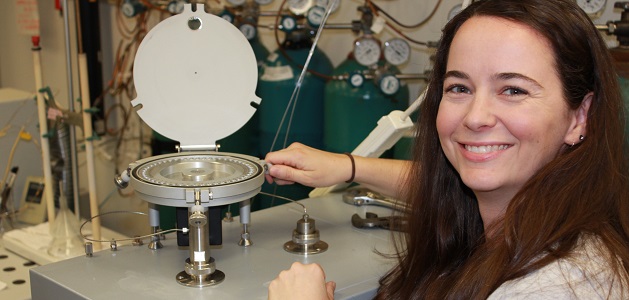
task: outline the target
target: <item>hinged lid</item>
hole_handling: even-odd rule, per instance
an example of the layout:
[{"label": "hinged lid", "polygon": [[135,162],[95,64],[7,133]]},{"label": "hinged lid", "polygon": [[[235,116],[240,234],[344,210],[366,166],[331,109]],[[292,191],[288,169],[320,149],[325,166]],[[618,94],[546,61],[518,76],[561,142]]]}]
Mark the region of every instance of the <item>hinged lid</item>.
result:
[{"label": "hinged lid", "polygon": [[144,38],[136,54],[133,72],[137,98],[132,101],[133,106],[141,105],[138,111],[139,116],[153,129],[166,137],[179,142],[183,148],[194,146],[214,145],[216,141],[230,135],[246,124],[255,112],[252,103],[260,104],[261,99],[255,95],[257,80],[257,62],[252,48],[242,33],[233,25],[220,17],[204,12],[203,4],[198,5],[194,12],[191,4],[186,4],[183,13],[168,18],[156,25]]}]

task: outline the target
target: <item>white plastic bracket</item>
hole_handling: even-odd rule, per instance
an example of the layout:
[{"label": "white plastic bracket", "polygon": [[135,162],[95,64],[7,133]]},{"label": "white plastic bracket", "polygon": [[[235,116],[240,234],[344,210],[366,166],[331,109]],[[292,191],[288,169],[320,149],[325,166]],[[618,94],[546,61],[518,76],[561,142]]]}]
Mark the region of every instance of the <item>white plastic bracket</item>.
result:
[{"label": "white plastic bracket", "polygon": [[[387,150],[394,146],[407,130],[413,127],[414,124],[409,116],[419,108],[425,97],[426,91],[424,91],[409,107],[406,111],[393,111],[379,120],[376,127],[352,152],[353,155],[367,157],[379,157]],[[320,188],[316,188],[309,193],[309,197],[314,197],[321,196],[334,191],[340,190],[347,187],[350,183],[341,183],[330,187]]]}]

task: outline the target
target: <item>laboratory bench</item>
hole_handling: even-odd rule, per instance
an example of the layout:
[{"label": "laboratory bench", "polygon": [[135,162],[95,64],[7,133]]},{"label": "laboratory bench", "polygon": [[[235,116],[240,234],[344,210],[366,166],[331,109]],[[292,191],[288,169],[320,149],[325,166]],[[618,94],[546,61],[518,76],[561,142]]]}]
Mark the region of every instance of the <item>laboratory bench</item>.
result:
[{"label": "laboratory bench", "polygon": [[267,299],[268,284],[282,271],[289,268],[293,262],[318,263],[325,269],[327,279],[337,283],[334,299],[370,299],[375,295],[379,278],[396,263],[376,252],[388,253],[392,251],[391,232],[383,229],[360,229],[352,226],[351,219],[354,214],[364,217],[368,211],[383,216],[392,215],[391,209],[374,206],[356,206],[342,202],[342,194],[329,194],[324,196],[297,201],[306,207],[308,216],[314,219],[316,228],[320,233],[320,239],[330,245],[326,252],[309,255],[295,254],[284,250],[283,245],[292,239],[292,233],[305,210],[295,203],[288,203],[251,213],[249,229],[253,245],[247,247],[239,246],[242,227],[237,216],[230,222],[222,222],[223,244],[210,247],[211,256],[215,259],[215,267],[226,275],[224,281],[215,285],[201,288],[181,285],[176,280],[176,275],[184,270],[184,262],[189,256],[189,249],[177,246],[175,234],[165,234],[162,249],[150,250],[146,244],[139,246],[126,245],[117,247],[115,251],[107,249],[96,252],[91,257],[83,256],[32,268],[30,272],[33,299],[223,299]]}]

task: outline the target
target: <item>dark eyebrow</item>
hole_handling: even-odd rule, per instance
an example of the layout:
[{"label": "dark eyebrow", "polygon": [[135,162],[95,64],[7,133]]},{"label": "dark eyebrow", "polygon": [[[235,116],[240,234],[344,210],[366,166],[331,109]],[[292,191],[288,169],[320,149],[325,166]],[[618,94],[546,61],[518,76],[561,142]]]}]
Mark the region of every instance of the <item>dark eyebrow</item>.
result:
[{"label": "dark eyebrow", "polygon": [[519,73],[500,73],[494,76],[494,77],[499,80],[519,79],[527,81],[539,87],[540,89],[543,86],[533,79],[529,77]]},{"label": "dark eyebrow", "polygon": [[[495,79],[501,80],[518,79],[527,81],[541,88],[542,88],[542,85],[533,79],[529,77],[519,73],[512,73],[509,72],[505,73],[500,73],[494,76]],[[450,77],[453,77],[461,79],[469,79],[469,74],[459,71],[454,70],[446,72],[444,76],[444,80]]]},{"label": "dark eyebrow", "polygon": [[444,80],[448,78],[449,77],[453,77],[461,79],[469,79],[468,73],[467,75],[466,73],[459,71],[447,71],[444,76]]}]

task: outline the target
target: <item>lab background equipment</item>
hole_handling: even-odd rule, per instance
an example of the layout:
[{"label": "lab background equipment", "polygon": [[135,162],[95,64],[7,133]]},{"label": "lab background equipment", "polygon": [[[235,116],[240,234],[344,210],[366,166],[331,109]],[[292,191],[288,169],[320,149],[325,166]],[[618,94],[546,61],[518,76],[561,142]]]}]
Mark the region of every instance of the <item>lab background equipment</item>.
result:
[{"label": "lab background equipment", "polygon": [[[100,10],[99,15],[102,26],[102,61],[115,63],[103,65],[105,91],[102,98],[96,100],[104,103],[104,134],[99,141],[95,141],[96,174],[111,174],[120,173],[130,161],[151,155],[152,130],[145,125],[133,112],[128,103],[128,94],[133,92],[131,67],[133,56],[137,48],[133,41],[141,40],[143,30],[151,28],[169,14],[154,7],[146,10],[146,15],[139,14],[132,18],[125,16],[124,11],[117,3],[108,3],[102,0],[97,6]],[[98,196],[102,210],[132,210],[147,211],[145,204],[130,193],[117,191],[106,176],[98,176]],[[353,42],[357,35],[350,29],[331,29],[324,32],[318,46],[329,58],[333,66],[339,65],[353,50]],[[272,28],[276,15],[265,15],[276,12],[282,1],[273,1],[267,4],[259,4],[260,14],[257,20],[257,41],[272,53],[278,48]],[[449,7],[461,3],[457,1],[443,1],[427,26],[408,33],[418,39],[435,40],[439,37],[439,29],[445,21],[445,16]],[[68,99],[64,82],[57,83],[63,73],[51,74],[50,69],[64,70],[58,63],[63,59],[52,60],[48,51],[42,56],[45,65],[44,74],[48,85],[52,87],[55,98],[63,100]],[[412,45],[414,51],[409,62],[399,67],[401,72],[423,74],[430,66],[429,56],[431,51],[425,47]],[[348,24],[361,18],[361,13],[355,9],[363,3],[346,4],[342,2],[335,12],[330,15],[329,24]],[[428,17],[436,3],[418,3],[414,13],[401,19],[410,23],[418,19]],[[137,222],[131,217],[121,216],[114,221],[103,219],[104,225],[123,232]],[[379,4],[391,14],[404,16],[408,10],[388,1]],[[407,81],[410,93],[409,99],[414,99],[422,88],[424,81],[420,79]],[[63,39],[61,29],[57,36],[42,39],[44,50],[48,47],[64,48],[56,42]],[[40,5],[40,11],[56,11],[58,17],[59,10],[45,3]],[[379,36],[383,41],[396,34],[385,29]],[[78,158],[78,165],[84,167],[83,152],[79,145]],[[80,182],[79,197],[86,197],[85,182]],[[223,1],[222,9],[235,10],[235,6]],[[78,178],[86,178],[85,169],[80,167]],[[14,57],[3,59],[3,67],[9,61],[20,60]],[[81,210],[83,217],[88,217],[85,204]],[[56,19],[53,28],[60,29],[60,20]],[[12,78],[5,75],[2,81],[12,83]],[[42,14],[42,22],[47,22],[46,18],[52,18],[47,14]],[[70,0],[68,11],[73,12],[75,8]],[[300,16],[297,25],[308,23]],[[222,143],[225,147],[233,147],[236,143]],[[172,54],[163,59],[170,60],[176,59]],[[254,201],[254,205],[264,205],[263,201]],[[275,199],[274,205],[286,202]],[[209,1],[208,6],[213,9],[214,1]],[[305,126],[298,122],[294,122],[292,126]],[[264,153],[256,153],[252,155],[263,157]],[[285,33],[280,31],[280,38],[283,39]],[[240,150],[235,152],[249,154]],[[255,39],[249,43],[255,45]],[[31,47],[28,43],[23,48]],[[229,148],[222,150],[232,152]],[[302,97],[308,96],[302,92]],[[167,225],[173,226],[173,222]]]},{"label": "lab background equipment", "polygon": [[[615,9],[622,11],[620,20],[609,21],[604,25],[600,25],[599,29],[608,34],[616,37],[618,45],[610,48],[610,52],[612,55],[619,76],[618,78],[623,98],[625,101],[625,115],[629,117],[629,31],[626,30],[629,28],[629,2],[621,1],[614,4]],[[600,15],[603,9],[601,1],[595,1],[595,3],[585,3],[583,4],[591,14]],[[629,121],[625,126],[625,132],[629,132]],[[626,137],[626,143],[629,144],[629,133]]]},{"label": "lab background equipment", "polygon": [[19,207],[22,208],[17,216],[17,220],[24,223],[34,225],[42,223],[46,220],[46,201],[44,192],[45,182],[44,178],[40,176],[28,176],[25,180],[24,189],[23,189]]},{"label": "lab background equipment", "polygon": [[42,176],[41,150],[39,142],[39,133],[37,115],[37,106],[33,96],[36,94],[12,88],[0,88],[0,181],[8,176],[8,170],[15,166],[19,168],[8,201],[12,202],[11,207],[16,208],[20,206],[20,199],[28,176]]}]

